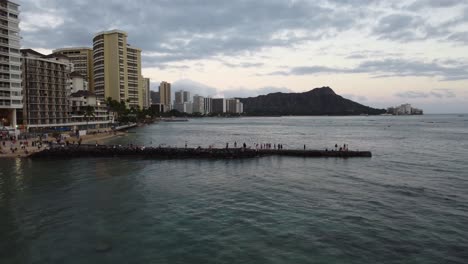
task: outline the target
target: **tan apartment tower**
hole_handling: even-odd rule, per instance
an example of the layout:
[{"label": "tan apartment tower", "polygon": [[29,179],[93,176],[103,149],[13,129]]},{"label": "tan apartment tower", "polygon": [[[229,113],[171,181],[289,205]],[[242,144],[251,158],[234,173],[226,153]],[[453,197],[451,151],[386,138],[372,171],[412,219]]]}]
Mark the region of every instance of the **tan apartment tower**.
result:
[{"label": "tan apartment tower", "polygon": [[163,81],[164,82],[161,82],[159,87],[160,101],[163,107],[163,111],[166,112],[170,111],[171,109],[171,84],[167,82]]},{"label": "tan apartment tower", "polygon": [[127,33],[119,30],[114,30],[97,33],[93,40],[93,56],[94,78],[94,91],[98,99],[103,101],[109,97],[118,101],[125,101],[131,107],[138,107],[143,108],[143,102],[141,92],[142,88],[141,74],[141,49],[133,47],[127,44]]},{"label": "tan apartment tower", "polygon": [[61,54],[67,56],[74,65],[74,71],[80,73],[88,83],[88,90],[94,93],[94,83],[93,60],[93,49],[86,47],[73,47],[69,48],[64,48],[53,50],[53,54]]},{"label": "tan apartment tower", "polygon": [[22,109],[23,105],[22,87],[21,83],[22,79],[20,47],[19,24],[19,5],[13,2],[1,0],[0,3],[0,134],[17,134],[17,110]]}]

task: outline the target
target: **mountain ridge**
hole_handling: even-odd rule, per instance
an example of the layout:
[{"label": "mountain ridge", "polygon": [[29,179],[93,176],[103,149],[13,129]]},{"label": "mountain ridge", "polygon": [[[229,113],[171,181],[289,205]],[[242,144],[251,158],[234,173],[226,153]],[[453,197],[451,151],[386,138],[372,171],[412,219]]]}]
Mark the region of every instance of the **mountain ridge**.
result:
[{"label": "mountain ridge", "polygon": [[264,115],[362,115],[360,114],[376,115],[385,113],[385,109],[378,109],[363,105],[338,95],[328,86],[325,86],[300,93],[286,93],[280,92],[261,95],[254,97],[238,98],[244,105],[244,112],[248,115],[255,115],[259,116]]}]

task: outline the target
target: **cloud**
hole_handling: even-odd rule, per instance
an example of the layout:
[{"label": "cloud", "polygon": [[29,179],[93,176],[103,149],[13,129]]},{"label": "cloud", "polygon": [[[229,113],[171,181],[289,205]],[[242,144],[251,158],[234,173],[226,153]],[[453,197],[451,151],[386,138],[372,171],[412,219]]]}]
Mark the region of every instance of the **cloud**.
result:
[{"label": "cloud", "polygon": [[[146,57],[152,66],[156,63],[210,58],[219,55],[232,55],[255,52],[264,48],[277,47],[290,47],[303,42],[329,36],[331,31],[338,32],[350,29],[355,22],[352,12],[346,12],[332,9],[323,4],[307,1],[226,1],[222,3],[214,0],[194,1],[131,1],[119,0],[109,1],[99,0],[93,1],[91,9],[89,1],[68,1],[51,0],[47,1],[28,1],[22,4],[22,15],[29,17],[23,20],[23,45],[33,48],[56,48],[68,46],[90,46],[93,35],[100,31],[118,28],[129,32],[129,43],[153,54]],[[51,21],[61,21],[50,26]],[[48,19],[36,19],[40,16]]]},{"label": "cloud", "polygon": [[417,10],[427,8],[447,8],[452,7],[458,5],[460,5],[462,1],[458,0],[418,0],[413,3],[407,7],[408,9],[413,10]]},{"label": "cloud", "polygon": [[190,92],[192,96],[196,94],[203,96],[214,96],[218,94],[218,89],[189,79],[182,79],[177,81],[176,81],[171,85],[173,93],[174,92],[180,90],[188,91]]},{"label": "cloud", "polygon": [[468,64],[447,65],[439,61],[425,62],[413,60],[395,59],[384,59],[382,60],[367,60],[363,61],[353,68],[338,68],[322,66],[309,66],[293,67],[288,70],[284,70],[268,73],[265,75],[281,75],[285,76],[294,75],[334,74],[345,74],[366,73],[371,75],[375,78],[402,77],[430,77],[439,76],[443,81],[468,80]]},{"label": "cloud", "polygon": [[395,96],[406,99],[422,99],[426,98],[443,99],[448,99],[455,98],[456,96],[455,92],[449,89],[434,89],[428,92],[416,91],[408,91],[397,93],[396,92]]},{"label": "cloud", "polygon": [[224,65],[231,68],[252,68],[261,67],[265,65],[264,63],[253,63],[249,62],[235,63],[223,62],[223,66]]},{"label": "cloud", "polygon": [[407,92],[396,93],[395,95],[398,97],[409,99],[427,98],[430,96],[430,93],[421,92],[417,91],[405,91]]},{"label": "cloud", "polygon": [[280,92],[285,93],[287,93],[294,92],[290,89],[285,87],[281,87],[267,86],[269,87],[264,87],[255,89],[241,88],[231,88],[220,91],[220,93],[223,97],[227,98],[240,97],[254,97],[260,95],[265,95],[267,94]]},{"label": "cloud", "polygon": [[[173,93],[180,90],[189,91],[192,96],[197,94],[202,96],[209,97],[221,97],[225,98],[244,97],[248,97],[280,92],[287,93],[294,92],[290,89],[285,87],[280,87],[268,86],[259,88],[255,88],[233,87],[225,89],[216,88],[205,84],[188,79],[181,79],[176,81],[171,84],[172,92]],[[159,86],[159,82],[151,82],[152,90],[157,91]]]},{"label": "cloud", "polygon": [[351,94],[342,94],[341,96],[350,100],[356,101],[359,102],[364,102],[369,100],[366,96]]},{"label": "cloud", "polygon": [[431,95],[438,98],[455,98],[456,96],[456,95],[452,90],[448,89],[435,89],[431,91]]}]

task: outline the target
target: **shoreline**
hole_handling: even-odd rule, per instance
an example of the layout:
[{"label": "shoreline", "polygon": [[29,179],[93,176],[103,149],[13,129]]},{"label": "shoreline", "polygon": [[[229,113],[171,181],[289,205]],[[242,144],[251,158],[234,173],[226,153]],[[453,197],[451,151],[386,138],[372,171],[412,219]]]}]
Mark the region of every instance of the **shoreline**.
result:
[{"label": "shoreline", "polygon": [[[41,152],[49,148],[48,144],[46,142],[41,149],[32,146],[32,141],[38,141],[38,139],[27,139],[29,140],[17,140],[13,146],[18,149],[15,153],[11,153],[10,147],[13,143],[10,141],[5,141],[6,143],[5,147],[2,146],[0,150],[0,159],[5,158],[5,159],[22,158],[26,158],[36,153]],[[126,136],[128,134],[125,132],[118,131],[111,133],[102,133],[86,135],[81,137],[83,144],[92,144],[97,142],[99,144],[104,144],[110,140],[114,138]],[[24,142],[26,141],[29,143],[25,150],[21,149],[19,142]],[[77,142],[79,138],[71,137],[67,139],[70,142]],[[54,141],[55,138],[48,137],[45,141]]]}]

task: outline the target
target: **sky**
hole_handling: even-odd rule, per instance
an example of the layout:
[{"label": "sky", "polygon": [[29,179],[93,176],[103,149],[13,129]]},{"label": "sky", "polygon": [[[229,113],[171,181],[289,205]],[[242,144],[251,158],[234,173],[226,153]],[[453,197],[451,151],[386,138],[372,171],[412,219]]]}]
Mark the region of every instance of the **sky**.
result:
[{"label": "sky", "polygon": [[20,24],[23,48],[30,48],[46,53],[57,48],[80,46],[92,46],[92,38],[97,32],[114,29],[126,30],[130,45],[142,48],[143,75],[151,79],[152,89],[157,90],[159,81],[171,81],[174,90],[183,89],[206,96],[244,97],[275,92],[303,92],[318,87],[329,86],[339,95],[366,105],[379,108],[409,103],[430,113],[468,113],[468,0],[312,0],[308,1],[290,0],[97,0],[90,1],[36,0],[18,0],[21,7]]}]

